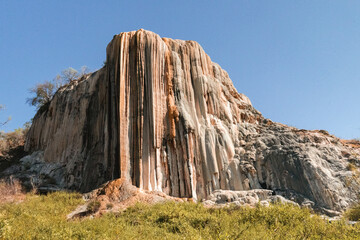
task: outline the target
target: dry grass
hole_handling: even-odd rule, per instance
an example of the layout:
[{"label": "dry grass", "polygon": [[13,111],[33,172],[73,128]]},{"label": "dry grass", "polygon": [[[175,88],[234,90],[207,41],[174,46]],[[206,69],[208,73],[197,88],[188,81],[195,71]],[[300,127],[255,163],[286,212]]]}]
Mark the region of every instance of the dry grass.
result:
[{"label": "dry grass", "polygon": [[0,204],[15,202],[19,202],[23,201],[26,197],[26,194],[25,194],[19,181],[17,180],[10,180],[9,182],[5,182],[3,179],[1,182],[0,180]]}]

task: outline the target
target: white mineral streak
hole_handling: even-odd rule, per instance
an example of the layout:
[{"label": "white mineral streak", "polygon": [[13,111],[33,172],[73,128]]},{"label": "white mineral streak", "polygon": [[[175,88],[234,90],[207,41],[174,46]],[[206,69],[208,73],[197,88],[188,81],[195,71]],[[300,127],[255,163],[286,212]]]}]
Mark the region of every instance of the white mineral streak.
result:
[{"label": "white mineral streak", "polygon": [[66,163],[66,187],[83,191],[88,191],[111,179],[122,178],[143,189],[161,191],[172,196],[205,199],[216,189],[231,190],[246,190],[258,188],[292,191],[309,198],[324,207],[338,209],[346,207],[356,192],[344,182],[353,175],[345,168],[352,157],[343,157],[343,151],[352,151],[333,137],[319,132],[303,131],[267,120],[253,108],[249,99],[236,91],[227,73],[214,63],[197,42],[160,38],[157,34],[142,30],[115,35],[107,48],[106,66],[85,79],[73,83],[59,90],[49,105],[42,108],[35,117],[26,142],[26,150],[44,150],[45,161]]}]

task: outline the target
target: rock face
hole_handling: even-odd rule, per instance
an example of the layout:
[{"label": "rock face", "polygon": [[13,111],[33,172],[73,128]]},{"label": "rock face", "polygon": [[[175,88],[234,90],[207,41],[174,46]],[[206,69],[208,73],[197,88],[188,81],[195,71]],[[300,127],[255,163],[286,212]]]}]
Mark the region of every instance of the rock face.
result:
[{"label": "rock face", "polygon": [[269,190],[259,189],[252,190],[242,191],[220,190],[216,190],[209,196],[209,200],[206,200],[204,203],[205,206],[213,206],[220,207],[228,205],[245,206],[255,207],[258,204],[265,206],[269,206],[271,202],[272,203],[284,203],[288,204],[299,205],[292,201],[288,200],[281,196],[277,195],[273,195],[273,191]]},{"label": "rock face", "polygon": [[115,36],[108,46],[106,66],[87,77],[74,82],[58,90],[51,102],[35,115],[25,146],[26,151],[43,151],[45,162],[62,164],[64,168],[63,187],[87,192],[109,180],[121,178],[142,189],[159,191],[175,197],[205,199],[215,190],[232,190],[269,189],[295,199],[309,199],[321,207],[337,210],[345,209],[357,196],[356,170],[348,171],[349,165],[359,166],[359,149],[348,145],[324,131],[305,131],[277,123],[263,117],[251,104],[250,99],[236,91],[227,73],[211,60],[198,43],[191,41],[174,40],[160,37],[154,33],[141,29],[137,31],[122,33]]},{"label": "rock face", "polygon": [[86,200],[85,204],[80,206],[67,216],[67,220],[72,219],[87,217],[95,217],[100,216],[106,213],[113,212],[117,213],[124,210],[129,207],[133,206],[139,202],[150,204],[163,203],[167,201],[183,202],[187,200],[183,198],[177,198],[169,196],[161,192],[153,191],[145,191],[134,186],[124,179],[119,178],[115,180],[107,182],[98,188],[90,192],[83,195],[83,199]]},{"label": "rock face", "polygon": [[16,163],[9,167],[5,170],[0,173],[0,178],[8,180],[7,182],[11,183],[14,178],[20,181],[23,188],[28,191],[35,189],[40,193],[44,193],[56,191],[61,190],[66,185],[64,177],[66,173],[65,171],[64,164],[56,162],[45,162],[44,157],[42,151],[36,151],[31,154],[20,159],[19,163]]}]

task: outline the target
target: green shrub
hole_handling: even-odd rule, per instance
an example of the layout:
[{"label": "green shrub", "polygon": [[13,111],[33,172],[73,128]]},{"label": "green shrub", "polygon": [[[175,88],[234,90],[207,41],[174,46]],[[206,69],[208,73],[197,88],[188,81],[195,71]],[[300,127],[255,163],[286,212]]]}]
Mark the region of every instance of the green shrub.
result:
[{"label": "green shrub", "polygon": [[94,200],[90,202],[87,207],[87,211],[93,213],[97,212],[99,209],[101,205],[101,203],[99,201],[95,200]]},{"label": "green shrub", "polygon": [[352,207],[345,212],[345,216],[348,220],[353,221],[359,221],[360,219],[360,203],[358,203]]}]

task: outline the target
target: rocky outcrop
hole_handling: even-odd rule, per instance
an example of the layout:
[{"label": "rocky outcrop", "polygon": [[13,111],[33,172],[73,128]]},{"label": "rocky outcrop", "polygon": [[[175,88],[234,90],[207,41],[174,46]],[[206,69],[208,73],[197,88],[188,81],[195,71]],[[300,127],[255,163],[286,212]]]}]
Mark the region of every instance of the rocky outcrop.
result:
[{"label": "rocky outcrop", "polygon": [[[268,206],[272,203],[283,204],[292,204],[298,207],[298,204],[279,195],[273,195],[273,191],[269,190],[259,189],[252,190],[243,191],[221,190],[216,190],[207,198],[210,198],[202,203],[206,206],[215,207],[220,207],[232,205],[240,206],[255,207],[259,204],[263,206]],[[307,203],[304,202],[303,206],[308,207]]]},{"label": "rocky outcrop", "polygon": [[37,151],[29,155],[22,158],[0,173],[0,179],[6,179],[8,183],[12,183],[14,179],[20,181],[23,189],[27,191],[31,191],[35,190],[39,193],[45,193],[57,191],[62,190],[66,185],[64,177],[66,173],[65,165],[57,162],[45,162],[44,155],[42,151]]},{"label": "rocky outcrop", "polygon": [[104,184],[97,189],[83,195],[83,199],[87,202],[79,206],[67,216],[67,220],[86,217],[95,217],[100,216],[106,213],[114,212],[117,213],[123,211],[129,207],[133,206],[137,203],[154,204],[168,202],[166,201],[183,202],[188,199],[171,197],[161,192],[155,191],[148,191],[137,188],[124,179],[115,179],[117,180],[110,181]]},{"label": "rocky outcrop", "polygon": [[144,190],[156,190],[175,197],[207,199],[215,189],[232,190],[268,189],[295,199],[308,199],[325,208],[341,210],[347,207],[355,198],[358,192],[356,176],[357,170],[350,171],[348,165],[359,166],[359,149],[350,146],[324,131],[306,131],[276,123],[263,117],[251,104],[250,99],[236,91],[227,73],[211,60],[197,42],[160,38],[157,34],[142,30],[115,35],[107,48],[106,66],[84,79],[72,83],[58,90],[51,102],[36,114],[25,145],[27,151],[44,151],[44,161],[64,165],[63,187],[87,192],[109,180],[121,178]]}]

